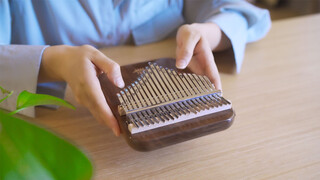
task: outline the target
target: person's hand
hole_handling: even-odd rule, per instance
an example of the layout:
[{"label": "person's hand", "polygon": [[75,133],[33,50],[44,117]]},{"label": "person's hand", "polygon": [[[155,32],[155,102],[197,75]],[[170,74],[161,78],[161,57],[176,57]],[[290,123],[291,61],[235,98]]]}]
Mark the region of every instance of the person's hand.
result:
[{"label": "person's hand", "polygon": [[219,27],[219,26],[213,23],[204,23],[202,24],[198,24],[184,25],[179,28],[176,39],[177,43],[176,56],[176,67],[180,69],[184,69],[188,66],[194,73],[202,75],[206,75],[211,81],[215,85],[216,89],[222,90],[222,87],[219,73],[217,67],[215,63],[214,58],[212,51],[220,51],[230,47],[230,41],[224,34]]},{"label": "person's hand", "polygon": [[111,82],[120,88],[124,87],[124,82],[121,75],[120,66],[95,48],[89,45],[79,46],[70,46],[60,45],[58,46],[53,46],[46,48],[43,54],[40,70],[39,79],[40,82],[49,81],[66,81],[70,86],[77,101],[87,107],[95,118],[99,121],[108,125],[113,131],[116,136],[120,135],[120,130],[118,124],[109,107],[102,92],[97,76],[103,72],[106,73]]}]

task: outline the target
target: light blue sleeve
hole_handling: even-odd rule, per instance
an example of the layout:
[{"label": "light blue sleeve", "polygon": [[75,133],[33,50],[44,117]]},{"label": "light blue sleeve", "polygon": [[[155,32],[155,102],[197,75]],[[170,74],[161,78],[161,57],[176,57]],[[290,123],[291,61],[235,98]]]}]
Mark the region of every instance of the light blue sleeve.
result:
[{"label": "light blue sleeve", "polygon": [[11,35],[11,21],[10,8],[8,0],[0,0],[0,36],[0,45],[4,44],[8,44],[10,43]]},{"label": "light blue sleeve", "polygon": [[[0,104],[0,108],[3,108],[12,111],[16,108],[16,101],[19,93],[24,90],[34,93],[36,92],[37,82],[40,65],[40,60],[45,46],[25,45],[0,45],[0,86],[6,89],[14,91],[13,95],[9,98],[4,101]],[[34,117],[34,108],[29,108],[21,111],[21,114]]]},{"label": "light blue sleeve", "polygon": [[269,13],[267,10],[256,7],[245,1],[241,0],[186,0],[185,2],[184,13],[187,23],[200,22],[198,23],[208,22],[212,22],[217,24],[230,40],[232,45],[237,71],[240,72],[241,66],[243,61],[246,43],[256,41],[264,37],[267,33],[271,27],[271,22]]},{"label": "light blue sleeve", "polygon": [[[11,45],[11,24],[10,5],[7,0],[0,0],[0,67],[0,86],[6,89],[15,91],[12,96],[1,103],[0,107],[10,111],[14,110],[16,106],[16,102],[18,95],[21,91],[26,90],[33,93],[36,93],[36,91],[41,92],[42,88],[37,88],[38,72],[39,72],[42,54],[44,50],[47,46],[43,45]],[[29,108],[21,111],[20,113],[29,116],[34,116],[34,108]],[[64,91],[58,91],[54,91],[50,94],[61,96],[63,97]],[[53,89],[57,89],[56,87]]]}]

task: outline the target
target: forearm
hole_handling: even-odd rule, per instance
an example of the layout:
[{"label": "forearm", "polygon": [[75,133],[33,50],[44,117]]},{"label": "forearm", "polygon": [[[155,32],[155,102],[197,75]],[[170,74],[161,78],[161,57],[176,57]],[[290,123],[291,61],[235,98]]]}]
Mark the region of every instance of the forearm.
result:
[{"label": "forearm", "polygon": [[215,52],[222,51],[227,49],[231,47],[231,43],[229,39],[223,32],[217,24],[213,23],[195,23],[191,25],[197,26],[197,30],[198,28],[203,37],[204,40],[205,38],[208,42],[212,51]]}]

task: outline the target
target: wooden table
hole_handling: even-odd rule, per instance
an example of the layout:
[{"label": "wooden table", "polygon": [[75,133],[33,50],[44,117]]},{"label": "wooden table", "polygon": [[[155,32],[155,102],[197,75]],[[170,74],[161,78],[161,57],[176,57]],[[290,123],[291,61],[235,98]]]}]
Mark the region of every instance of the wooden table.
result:
[{"label": "wooden table", "polygon": [[[76,103],[68,88],[66,98],[77,106],[77,111],[61,108],[56,111],[45,109],[38,109],[35,121],[63,135],[87,151],[93,161],[95,168],[95,179],[116,179],[143,178],[148,179],[152,176],[156,179],[260,179],[264,178],[279,179],[320,179],[320,173],[320,18],[320,14],[316,15],[278,21],[274,21],[272,29],[266,38],[256,43],[248,44],[242,70],[240,74],[221,73],[224,91],[224,96],[232,101],[237,115],[234,124],[228,130],[151,152],[138,152],[131,149],[122,138],[115,137],[109,129],[95,121],[88,111]],[[135,62],[162,57],[174,57],[175,47],[174,40],[170,39],[159,43],[139,47],[125,46],[101,50],[122,65]],[[230,61],[218,61],[221,70],[230,65]]]}]

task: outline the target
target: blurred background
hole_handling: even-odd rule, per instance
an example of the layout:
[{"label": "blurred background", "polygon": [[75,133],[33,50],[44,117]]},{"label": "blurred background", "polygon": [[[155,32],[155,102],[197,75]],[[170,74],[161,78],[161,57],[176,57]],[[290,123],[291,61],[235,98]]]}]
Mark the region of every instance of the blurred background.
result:
[{"label": "blurred background", "polygon": [[275,20],[287,18],[299,16],[311,14],[318,13],[320,12],[320,0],[247,0],[250,2],[256,5],[256,6],[264,8],[269,9],[271,16],[272,20]]}]

